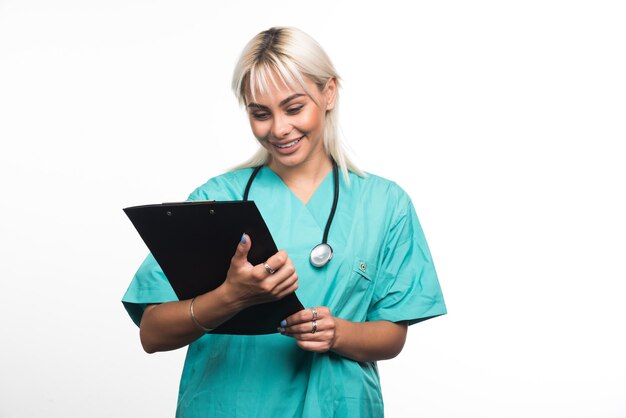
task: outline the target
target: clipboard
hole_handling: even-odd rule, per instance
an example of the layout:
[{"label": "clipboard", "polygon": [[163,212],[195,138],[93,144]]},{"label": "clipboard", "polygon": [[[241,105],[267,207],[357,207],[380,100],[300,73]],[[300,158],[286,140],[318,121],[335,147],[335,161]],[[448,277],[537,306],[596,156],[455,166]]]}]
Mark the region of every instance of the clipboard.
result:
[{"label": "clipboard", "polygon": [[[249,262],[254,265],[264,262],[277,252],[277,247],[254,201],[191,201],[186,202],[155,204],[129,207],[123,209],[165,274],[179,300],[189,299],[217,288],[224,282],[232,258],[243,233],[250,236],[252,244],[248,257]],[[281,320],[304,308],[294,292],[293,293],[278,301],[255,305],[243,310],[213,330],[213,334],[257,335],[276,333]]]}]

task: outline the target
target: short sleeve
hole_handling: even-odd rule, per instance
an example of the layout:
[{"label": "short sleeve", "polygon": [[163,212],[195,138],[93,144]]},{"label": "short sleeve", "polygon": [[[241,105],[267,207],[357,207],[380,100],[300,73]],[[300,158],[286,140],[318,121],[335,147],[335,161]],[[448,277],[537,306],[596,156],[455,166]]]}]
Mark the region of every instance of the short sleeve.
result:
[{"label": "short sleeve", "polygon": [[146,306],[150,304],[169,302],[179,300],[162,270],[153,256],[149,254],[139,268],[132,280],[130,285],[122,299],[123,304],[135,324],[139,327],[143,312]]},{"label": "short sleeve", "polygon": [[406,203],[389,231],[385,244],[383,257],[375,285],[372,302],[368,311],[367,320],[386,320],[394,322],[407,321],[412,324],[447,313],[446,307],[431,255],[413,205],[407,197]]}]

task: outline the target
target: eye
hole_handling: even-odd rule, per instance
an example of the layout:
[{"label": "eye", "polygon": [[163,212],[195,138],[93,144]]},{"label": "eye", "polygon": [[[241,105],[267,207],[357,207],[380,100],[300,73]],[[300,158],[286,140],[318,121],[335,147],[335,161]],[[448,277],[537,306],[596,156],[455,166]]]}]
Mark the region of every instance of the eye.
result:
[{"label": "eye", "polygon": [[266,120],[270,118],[270,114],[267,112],[251,112],[251,115],[253,119],[257,120],[262,121]]},{"label": "eye", "polygon": [[304,106],[305,105],[296,105],[298,106],[294,106],[287,109],[287,114],[292,115],[296,114],[300,112]]}]

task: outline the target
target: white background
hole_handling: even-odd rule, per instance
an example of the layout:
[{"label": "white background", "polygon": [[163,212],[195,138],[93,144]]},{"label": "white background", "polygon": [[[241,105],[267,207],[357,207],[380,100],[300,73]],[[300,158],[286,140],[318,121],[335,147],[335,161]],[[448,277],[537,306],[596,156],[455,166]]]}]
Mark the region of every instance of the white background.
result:
[{"label": "white background", "polygon": [[138,204],[184,199],[197,186],[247,157],[256,147],[245,118],[229,88],[232,69],[242,47],[256,33],[274,25],[295,25],[315,37],[326,49],[344,79],[341,102],[343,132],[363,169],[397,181],[412,196],[433,253],[450,314],[412,327],[405,349],[397,359],[379,363],[388,417],[626,417],[626,244],[625,153],[622,147],[626,137],[626,8],[621,1],[445,1],[361,3],[342,1],[287,2],[131,1],[0,1],[0,417],[173,417],[184,350],[147,356],[141,349],[137,331],[119,301],[147,250],[121,208]]}]

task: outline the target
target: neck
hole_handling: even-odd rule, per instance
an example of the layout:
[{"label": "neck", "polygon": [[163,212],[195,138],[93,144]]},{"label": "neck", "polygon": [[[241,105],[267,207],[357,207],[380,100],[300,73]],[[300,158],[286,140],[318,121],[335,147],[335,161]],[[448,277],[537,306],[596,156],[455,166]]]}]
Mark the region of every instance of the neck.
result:
[{"label": "neck", "polygon": [[288,188],[305,204],[306,204],[332,169],[332,165],[331,158],[324,154],[319,157],[304,162],[296,166],[287,166],[271,161],[268,165],[283,181]]},{"label": "neck", "polygon": [[274,160],[270,161],[268,165],[275,173],[279,175],[284,182],[288,185],[293,184],[301,184],[305,183],[318,184],[325,178],[332,169],[332,163],[330,157],[324,154],[322,154],[301,163],[296,166],[288,166],[278,163]]}]

